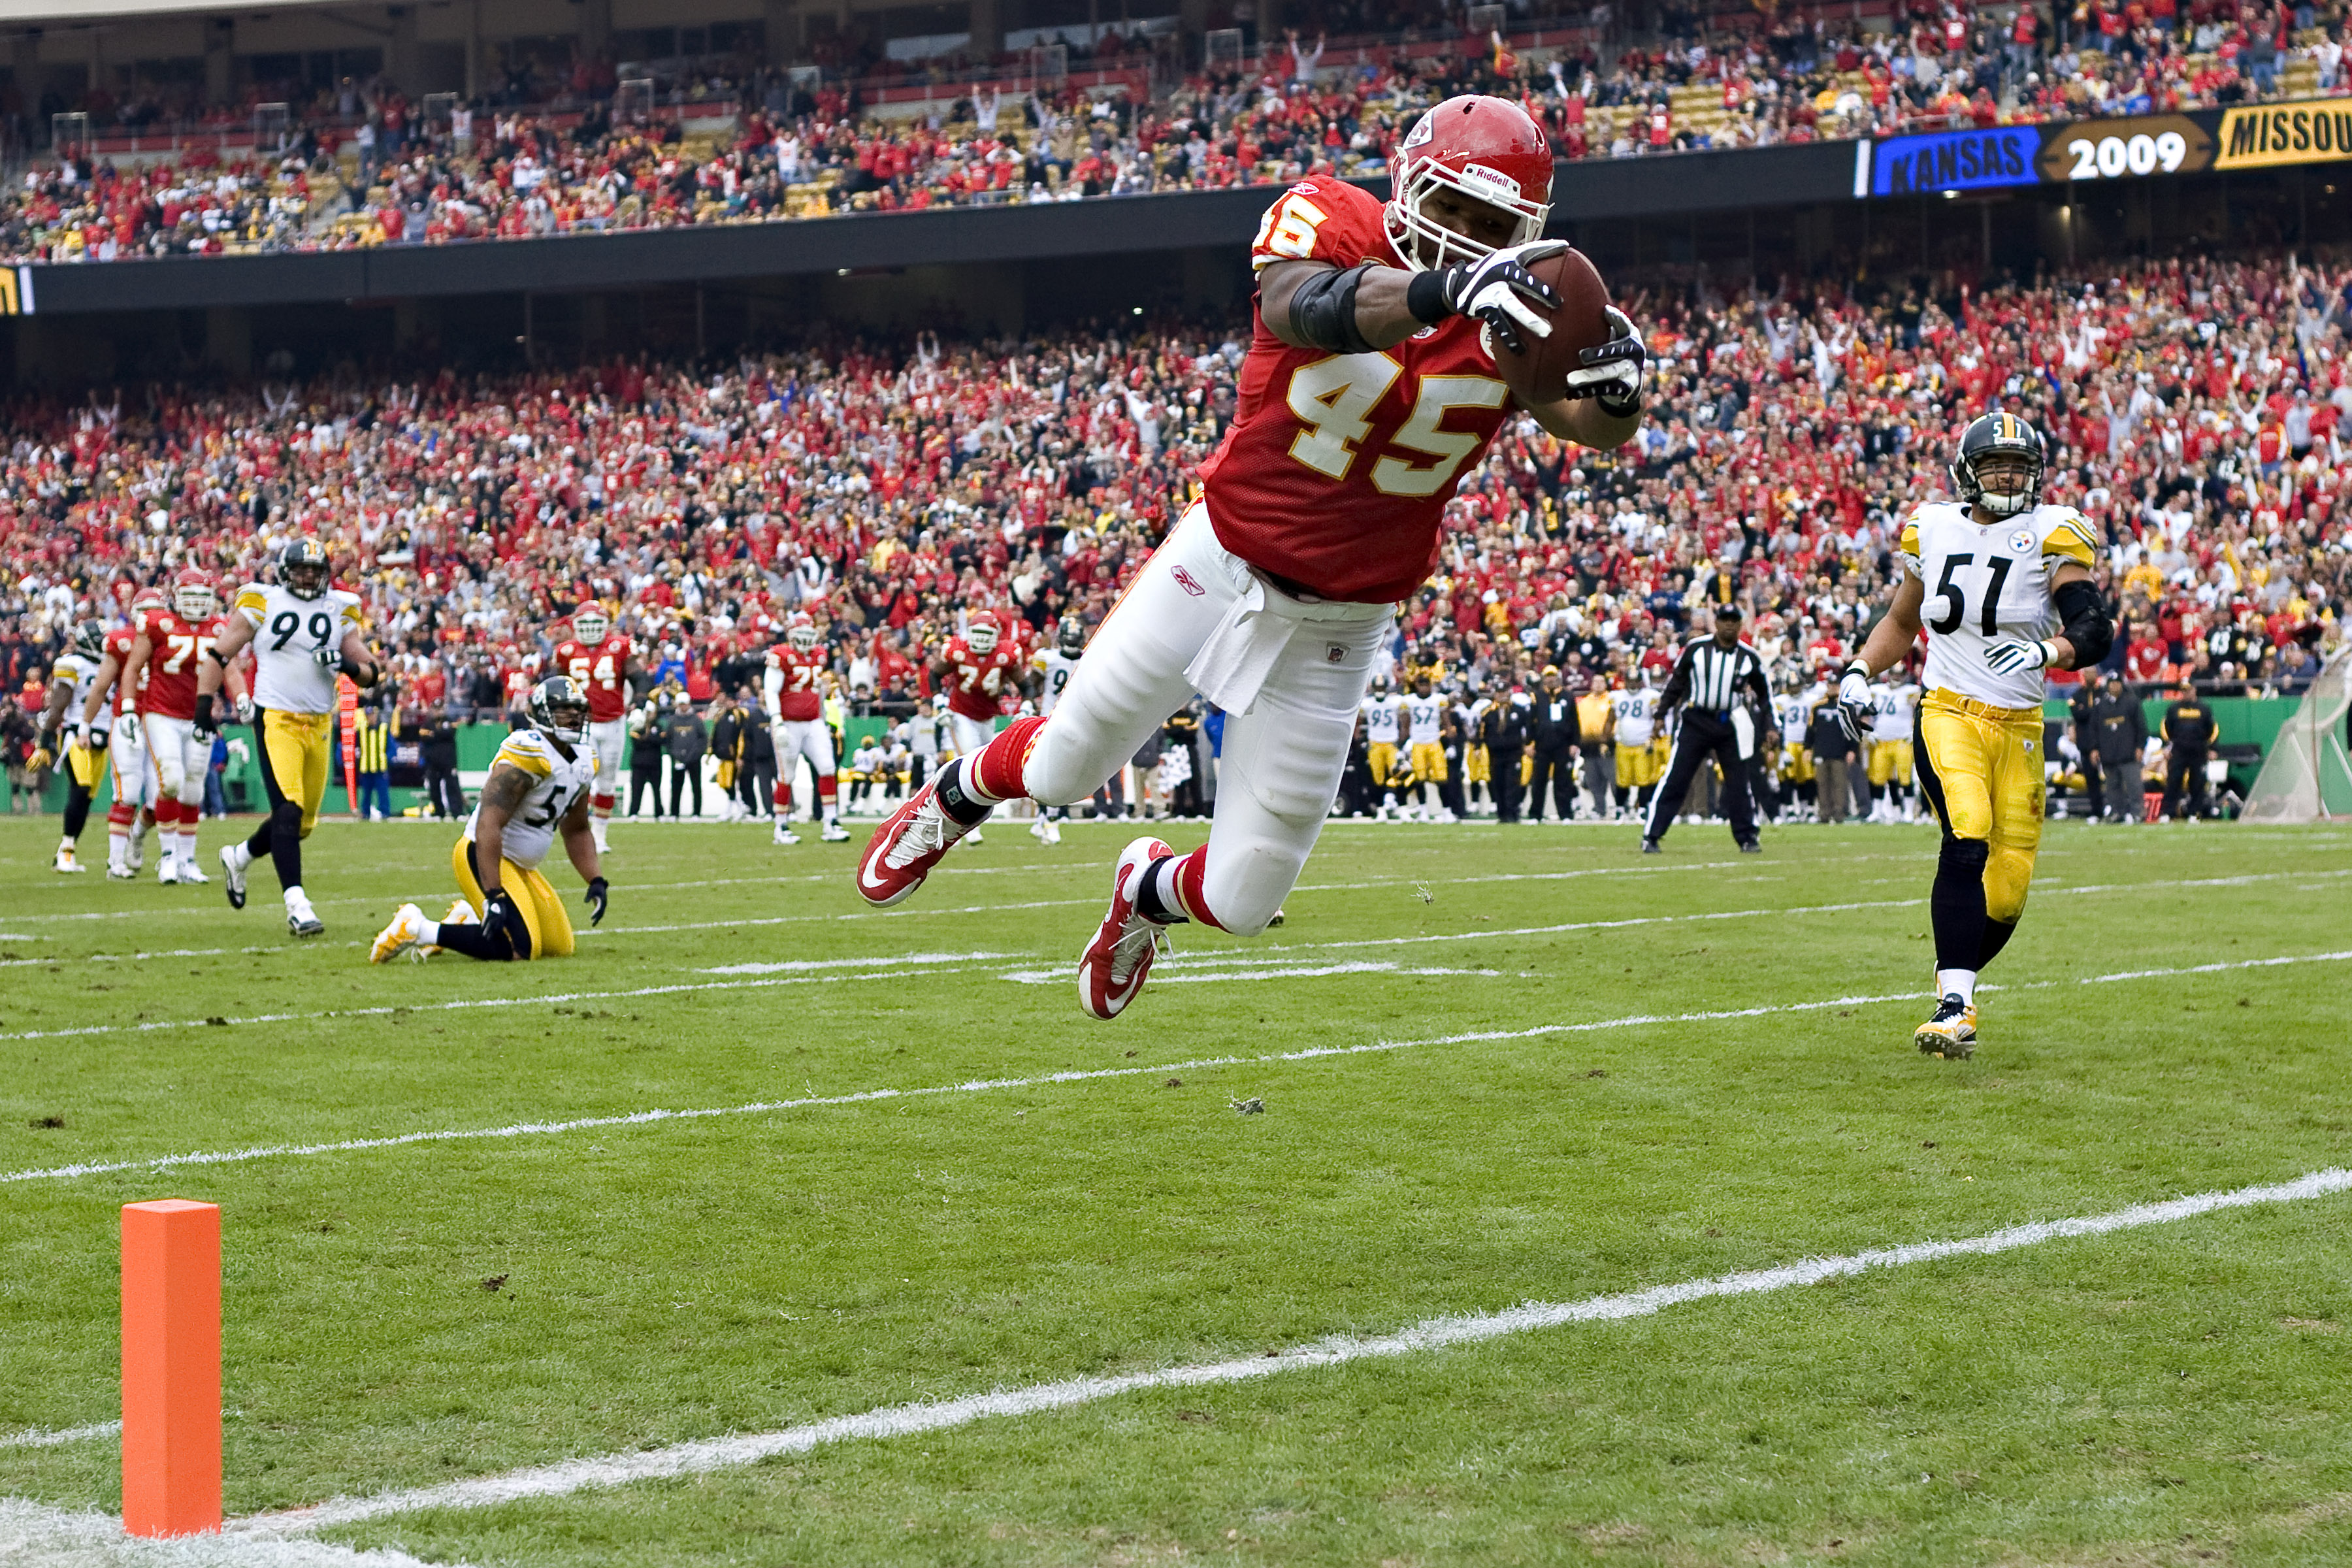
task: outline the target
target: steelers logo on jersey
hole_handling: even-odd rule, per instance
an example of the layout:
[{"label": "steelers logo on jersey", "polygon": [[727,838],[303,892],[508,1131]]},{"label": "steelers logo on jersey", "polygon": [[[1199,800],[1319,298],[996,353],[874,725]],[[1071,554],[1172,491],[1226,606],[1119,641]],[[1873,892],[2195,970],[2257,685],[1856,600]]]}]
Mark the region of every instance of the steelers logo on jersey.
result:
[{"label": "steelers logo on jersey", "polygon": [[2031,554],[2034,550],[2037,541],[2033,531],[2026,528],[2014,529],[2006,538],[2006,546],[2010,552],[2021,556]]}]

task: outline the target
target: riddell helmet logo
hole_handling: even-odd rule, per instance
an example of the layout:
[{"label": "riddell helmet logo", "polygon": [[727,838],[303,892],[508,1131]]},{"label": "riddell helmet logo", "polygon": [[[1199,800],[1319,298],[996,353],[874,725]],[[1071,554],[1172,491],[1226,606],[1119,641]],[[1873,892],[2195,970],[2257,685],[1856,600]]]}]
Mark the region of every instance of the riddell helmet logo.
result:
[{"label": "riddell helmet logo", "polygon": [[1172,568],[1171,574],[1174,580],[1189,595],[1197,597],[1204,595],[1205,590],[1189,572],[1188,568],[1179,565]]},{"label": "riddell helmet logo", "polygon": [[1494,191],[1498,198],[1507,203],[1515,203],[1522,199],[1521,188],[1517,182],[1486,165],[1468,164],[1460,171],[1460,177],[1464,184],[1475,187],[1484,187]]}]

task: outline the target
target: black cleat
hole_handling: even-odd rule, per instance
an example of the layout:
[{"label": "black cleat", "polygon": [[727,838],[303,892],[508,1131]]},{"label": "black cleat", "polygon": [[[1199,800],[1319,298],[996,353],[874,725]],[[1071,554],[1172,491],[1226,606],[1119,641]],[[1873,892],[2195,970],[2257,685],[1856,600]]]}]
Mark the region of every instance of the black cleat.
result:
[{"label": "black cleat", "polygon": [[1663,853],[1661,843],[1654,839],[1644,837],[1642,841],[1641,853],[1644,855],[1658,855]]}]

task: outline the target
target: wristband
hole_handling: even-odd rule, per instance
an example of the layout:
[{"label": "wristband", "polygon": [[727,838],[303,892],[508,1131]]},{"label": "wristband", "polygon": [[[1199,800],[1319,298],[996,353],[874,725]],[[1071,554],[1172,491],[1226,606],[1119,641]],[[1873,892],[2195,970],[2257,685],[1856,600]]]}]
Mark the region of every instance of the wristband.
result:
[{"label": "wristband", "polygon": [[1445,303],[1444,274],[1427,270],[1415,273],[1408,284],[1406,304],[1410,315],[1425,326],[1434,325],[1454,312]]},{"label": "wristband", "polygon": [[203,729],[211,729],[213,722],[215,699],[212,694],[199,693],[195,700],[194,721],[196,726]]}]

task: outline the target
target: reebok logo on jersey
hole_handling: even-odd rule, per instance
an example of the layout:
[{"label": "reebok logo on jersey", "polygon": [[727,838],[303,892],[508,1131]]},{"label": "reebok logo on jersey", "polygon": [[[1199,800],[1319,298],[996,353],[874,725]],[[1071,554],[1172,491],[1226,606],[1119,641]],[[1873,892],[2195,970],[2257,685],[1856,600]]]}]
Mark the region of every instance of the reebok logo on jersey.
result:
[{"label": "reebok logo on jersey", "polygon": [[1171,574],[1174,580],[1189,595],[1196,597],[1203,596],[1206,591],[1189,572],[1184,566],[1179,565],[1172,568]]}]

